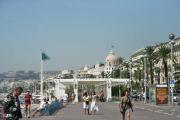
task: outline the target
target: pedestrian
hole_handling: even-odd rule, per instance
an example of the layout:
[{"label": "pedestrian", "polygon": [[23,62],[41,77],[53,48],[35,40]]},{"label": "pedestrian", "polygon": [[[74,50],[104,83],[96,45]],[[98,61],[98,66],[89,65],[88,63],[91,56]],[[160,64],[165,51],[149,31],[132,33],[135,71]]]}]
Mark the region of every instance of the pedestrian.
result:
[{"label": "pedestrian", "polygon": [[100,100],[101,102],[105,102],[104,98],[104,94],[103,89],[100,93]]},{"label": "pedestrian", "polygon": [[19,120],[19,118],[22,118],[22,115],[20,107],[20,103],[19,98],[18,98],[21,93],[22,93],[23,89],[20,87],[15,87],[11,93],[9,93],[5,99],[3,107],[4,115],[4,119],[7,120]]},{"label": "pedestrian", "polygon": [[93,92],[92,97],[90,110],[92,115],[93,114],[95,114],[98,110],[99,112],[99,110],[98,106],[96,102],[97,100],[97,96],[95,92]]},{"label": "pedestrian", "polygon": [[130,120],[131,114],[130,109],[131,109],[133,113],[133,105],[132,105],[127,89],[121,96],[121,97],[119,105],[120,112],[122,113],[122,119],[125,120],[125,117],[127,117],[127,120]]},{"label": "pedestrian", "polygon": [[68,99],[68,94],[64,93],[63,98],[63,107],[66,107]]},{"label": "pedestrian", "polygon": [[30,118],[30,114],[31,104],[32,95],[31,95],[29,90],[28,89],[24,97],[25,111],[25,117],[26,117]]},{"label": "pedestrian", "polygon": [[88,113],[88,115],[90,115],[89,110],[90,102],[90,98],[88,94],[87,93],[86,91],[83,96],[83,106],[85,116],[86,114],[86,110]]},{"label": "pedestrian", "polygon": [[76,96],[73,92],[71,96],[72,104],[75,104],[75,98]]}]

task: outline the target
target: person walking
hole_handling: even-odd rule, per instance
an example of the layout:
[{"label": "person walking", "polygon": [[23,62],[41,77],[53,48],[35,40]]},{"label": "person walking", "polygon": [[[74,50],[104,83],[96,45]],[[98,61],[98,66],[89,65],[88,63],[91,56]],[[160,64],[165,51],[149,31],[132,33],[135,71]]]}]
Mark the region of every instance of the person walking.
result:
[{"label": "person walking", "polygon": [[18,98],[21,93],[22,93],[23,89],[20,87],[15,87],[12,92],[8,94],[4,101],[3,109],[4,115],[4,120],[19,120],[19,118],[22,118],[22,115],[20,107],[20,103],[19,98]]},{"label": "person walking", "polygon": [[64,93],[63,98],[63,106],[66,107],[68,100],[68,94],[66,93]]},{"label": "person walking", "polygon": [[83,96],[83,106],[85,116],[86,114],[86,110],[88,113],[88,115],[90,115],[89,111],[90,99],[89,95],[88,95],[86,91]]},{"label": "person walking", "polygon": [[31,101],[32,97],[29,90],[28,89],[24,97],[25,111],[25,117],[26,117],[30,118],[30,113],[31,105]]},{"label": "person walking", "polygon": [[131,109],[133,113],[133,105],[132,105],[127,89],[121,96],[121,97],[119,105],[120,112],[122,113],[122,119],[125,120],[125,117],[127,117],[127,120],[130,120],[131,116],[130,108]]},{"label": "person walking", "polygon": [[96,101],[97,101],[97,96],[95,92],[93,92],[92,96],[91,107],[90,108],[91,114],[95,114],[98,110],[99,111]]},{"label": "person walking", "polygon": [[100,101],[101,102],[105,102],[104,95],[103,89],[100,93],[100,99],[99,97]]}]

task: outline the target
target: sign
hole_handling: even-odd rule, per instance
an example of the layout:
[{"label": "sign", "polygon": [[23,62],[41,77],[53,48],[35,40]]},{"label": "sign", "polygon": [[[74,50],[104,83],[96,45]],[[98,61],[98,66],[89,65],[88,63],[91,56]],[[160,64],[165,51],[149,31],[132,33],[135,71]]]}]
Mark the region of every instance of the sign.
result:
[{"label": "sign", "polygon": [[145,88],[147,86],[147,82],[145,78],[144,83]]},{"label": "sign", "polygon": [[175,81],[174,80],[170,80],[170,87],[174,87],[175,85]]},{"label": "sign", "polygon": [[156,104],[167,104],[168,102],[168,90],[167,85],[165,86],[161,85],[163,86],[156,86]]}]

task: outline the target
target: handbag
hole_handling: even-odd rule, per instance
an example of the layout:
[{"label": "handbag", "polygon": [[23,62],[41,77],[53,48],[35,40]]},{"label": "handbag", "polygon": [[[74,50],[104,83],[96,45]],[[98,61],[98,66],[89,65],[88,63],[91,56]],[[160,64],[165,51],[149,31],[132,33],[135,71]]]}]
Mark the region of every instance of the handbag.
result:
[{"label": "handbag", "polygon": [[120,108],[120,112],[123,113],[125,112],[125,107],[121,106]]},{"label": "handbag", "polygon": [[125,113],[125,106],[123,106],[123,98],[121,104],[119,104],[119,108],[121,113]]},{"label": "handbag", "polygon": [[96,105],[95,104],[94,111],[95,109],[98,113],[99,109],[97,105]]}]

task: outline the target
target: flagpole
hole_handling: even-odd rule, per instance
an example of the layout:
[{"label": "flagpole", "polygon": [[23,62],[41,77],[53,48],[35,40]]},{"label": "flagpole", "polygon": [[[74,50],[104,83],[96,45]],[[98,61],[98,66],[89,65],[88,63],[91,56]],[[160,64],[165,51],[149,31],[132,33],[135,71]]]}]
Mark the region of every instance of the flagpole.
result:
[{"label": "flagpole", "polygon": [[43,66],[42,53],[42,48],[40,51],[41,60],[40,58],[40,67],[41,65],[40,70],[40,74],[41,86],[40,95],[43,96]]}]

